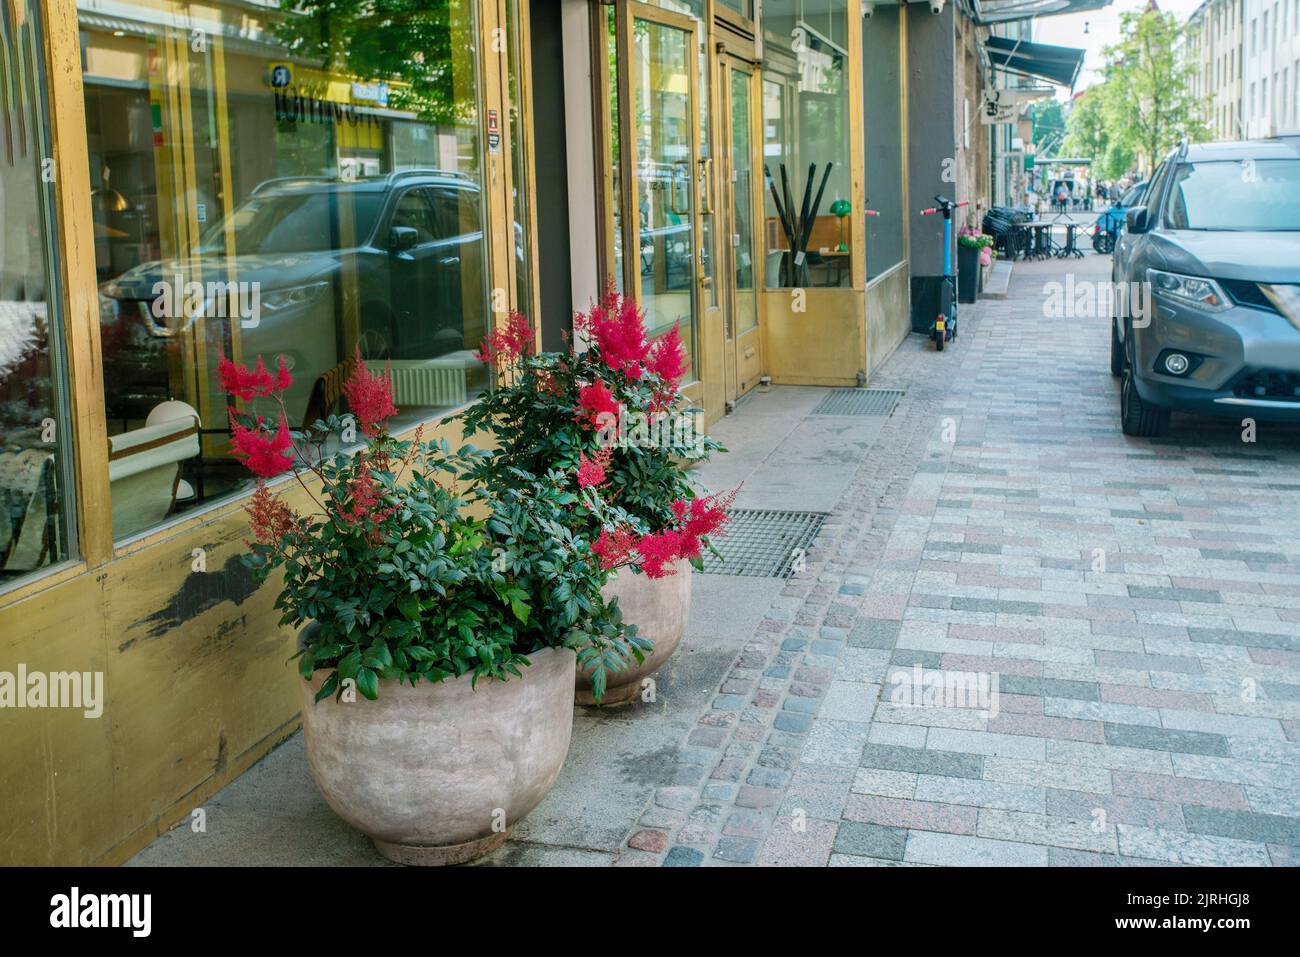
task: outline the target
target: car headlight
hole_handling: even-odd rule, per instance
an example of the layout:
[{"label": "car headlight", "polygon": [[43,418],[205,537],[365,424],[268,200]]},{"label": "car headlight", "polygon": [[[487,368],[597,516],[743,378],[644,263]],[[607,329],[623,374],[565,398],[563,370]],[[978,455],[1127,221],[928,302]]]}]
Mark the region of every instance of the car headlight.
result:
[{"label": "car headlight", "polygon": [[301,285],[262,293],[260,299],[261,307],[272,313],[293,307],[302,306],[308,304],[321,296],[330,285],[328,281]]},{"label": "car headlight", "polygon": [[1147,269],[1147,277],[1155,294],[1177,300],[1203,310],[1215,312],[1230,308],[1232,303],[1220,286],[1212,279],[1190,276],[1153,269]]}]

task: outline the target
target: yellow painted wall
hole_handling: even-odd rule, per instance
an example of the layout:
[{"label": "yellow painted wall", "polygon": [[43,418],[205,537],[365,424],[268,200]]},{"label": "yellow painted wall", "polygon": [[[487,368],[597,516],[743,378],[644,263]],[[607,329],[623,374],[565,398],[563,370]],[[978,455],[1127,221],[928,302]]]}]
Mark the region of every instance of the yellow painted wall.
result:
[{"label": "yellow painted wall", "polygon": [[[843,288],[808,288],[801,290],[768,290],[763,293],[764,305],[765,364],[773,383],[828,386],[856,386],[859,372],[866,370],[865,301],[863,291]],[[794,311],[798,301],[794,293],[803,293],[803,312]]]},{"label": "yellow painted wall", "polygon": [[[0,607],[0,671],[15,673],[20,662],[31,672],[103,671],[105,709],[97,720],[72,710],[3,708],[0,717],[0,865],[119,864],[182,819],[297,728],[300,703],[296,672],[288,660],[295,650],[293,632],[278,627],[274,580],[258,590],[240,560],[248,530],[241,502],[231,502],[168,533],[156,535],[107,564]],[[206,550],[207,573],[192,572],[194,548]],[[445,435],[454,446],[461,438],[455,429],[437,429],[430,438]]]}]

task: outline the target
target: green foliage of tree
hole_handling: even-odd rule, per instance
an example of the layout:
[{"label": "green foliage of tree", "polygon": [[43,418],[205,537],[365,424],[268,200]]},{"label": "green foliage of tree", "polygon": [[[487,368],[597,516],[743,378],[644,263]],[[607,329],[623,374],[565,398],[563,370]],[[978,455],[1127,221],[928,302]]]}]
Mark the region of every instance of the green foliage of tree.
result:
[{"label": "green foliage of tree", "polygon": [[1045,157],[1056,154],[1056,150],[1051,144],[1060,143],[1060,134],[1066,129],[1066,124],[1063,106],[1059,101],[1053,99],[1036,103],[1031,106],[1033,126],[1032,140],[1035,146],[1049,144],[1048,148],[1038,150],[1038,154]]},{"label": "green foliage of tree", "polygon": [[1150,172],[1166,152],[1183,139],[1196,141],[1208,138],[1208,129],[1202,117],[1202,104],[1191,94],[1193,68],[1185,56],[1184,30],[1172,14],[1161,12],[1152,5],[1141,12],[1122,13],[1120,42],[1105,49],[1104,80],[1075,100],[1067,121],[1066,151],[1094,158],[1094,172],[1102,179],[1114,179],[1131,170],[1138,161]]},{"label": "green foliage of tree", "polygon": [[1113,137],[1107,121],[1108,115],[1107,97],[1110,90],[1105,83],[1088,89],[1074,100],[1067,119],[1067,134],[1062,150],[1067,155],[1093,158],[1092,173],[1101,180],[1118,179],[1130,171],[1135,164],[1135,154],[1131,144],[1127,140]]},{"label": "green foliage of tree", "polygon": [[472,0],[278,0],[284,15],[275,25],[275,35],[291,54],[317,63],[321,69],[365,80],[391,80],[400,82],[390,90],[390,105],[396,109],[413,111],[428,123],[474,122],[477,109],[473,50],[477,42]]}]

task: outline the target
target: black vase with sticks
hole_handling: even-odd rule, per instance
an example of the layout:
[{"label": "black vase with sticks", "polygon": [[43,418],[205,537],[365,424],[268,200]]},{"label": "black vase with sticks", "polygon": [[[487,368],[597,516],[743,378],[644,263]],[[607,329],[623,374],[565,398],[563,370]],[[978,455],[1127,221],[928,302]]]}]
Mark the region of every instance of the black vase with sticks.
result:
[{"label": "black vase with sticks", "polygon": [[802,200],[797,217],[785,162],[780,164],[781,190],[779,195],[776,183],[765,163],[764,172],[787,243],[787,250],[782,256],[780,270],[780,286],[786,288],[808,286],[808,262],[807,247],[833,164],[828,162],[825,166],[821,182],[813,199],[812,190],[816,178],[817,164],[810,164]]}]

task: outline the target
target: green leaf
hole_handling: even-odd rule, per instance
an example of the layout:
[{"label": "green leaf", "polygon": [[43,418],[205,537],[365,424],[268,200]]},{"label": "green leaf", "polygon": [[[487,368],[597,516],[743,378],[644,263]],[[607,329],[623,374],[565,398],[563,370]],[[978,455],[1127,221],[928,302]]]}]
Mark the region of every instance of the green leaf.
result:
[{"label": "green leaf", "polygon": [[356,684],[359,691],[369,700],[376,700],[378,696],[378,678],[375,672],[368,668],[363,668],[356,674]]}]

